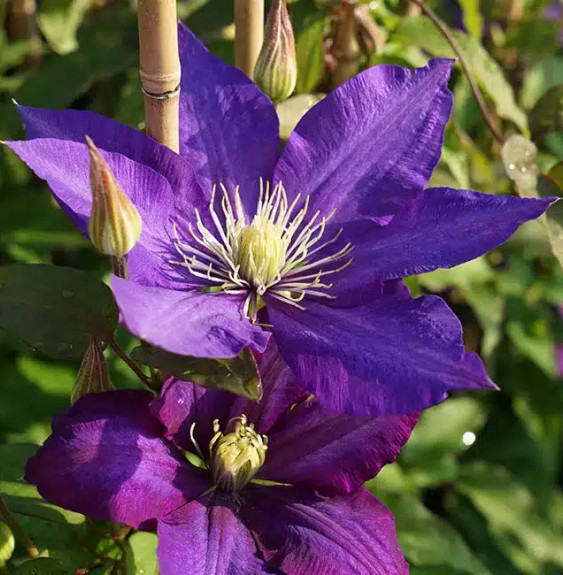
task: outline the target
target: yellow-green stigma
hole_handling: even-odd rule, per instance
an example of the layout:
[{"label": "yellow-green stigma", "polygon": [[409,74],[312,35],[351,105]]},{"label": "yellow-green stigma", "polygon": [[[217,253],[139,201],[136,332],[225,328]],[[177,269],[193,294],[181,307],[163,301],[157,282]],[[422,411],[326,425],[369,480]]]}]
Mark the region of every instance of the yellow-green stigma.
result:
[{"label": "yellow-green stigma", "polygon": [[245,295],[244,311],[254,322],[261,305],[261,299],[266,293],[273,298],[301,309],[306,309],[298,303],[307,296],[334,299],[327,291],[333,286],[323,281],[326,276],[337,273],[352,263],[352,259],[347,257],[354,248],[348,243],[335,252],[324,249],[337,242],[342,230],[337,231],[329,241],[322,241],[326,226],[334,212],[321,218],[318,210],[306,221],[310,198],[305,198],[298,210],[301,193],[290,203],[281,181],[272,189],[261,182],[260,192],[256,213],[251,222],[247,223],[241,204],[238,187],[233,192],[233,203],[226,188],[221,185],[222,195],[220,203],[222,213],[216,213],[216,187],[213,188],[209,208],[209,215],[216,230],[215,234],[204,224],[200,213],[196,209],[196,226],[189,225],[189,239],[181,239],[175,227],[176,240],[175,247],[183,260],[170,262],[186,267],[192,275],[219,286],[225,293]]},{"label": "yellow-green stigma", "polygon": [[221,432],[218,419],[213,422],[214,435],[209,445],[210,460],[209,464],[214,484],[223,491],[232,492],[238,491],[253,478],[265,462],[267,447],[267,437],[256,432],[253,424],[248,424],[245,414],[239,417],[230,420],[226,428],[225,433]]}]

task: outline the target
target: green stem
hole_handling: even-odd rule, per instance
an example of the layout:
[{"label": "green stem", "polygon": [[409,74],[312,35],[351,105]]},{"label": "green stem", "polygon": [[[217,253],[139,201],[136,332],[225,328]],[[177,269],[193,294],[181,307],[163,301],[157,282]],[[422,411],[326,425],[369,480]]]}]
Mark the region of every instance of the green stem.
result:
[{"label": "green stem", "polygon": [[24,545],[29,556],[35,558],[39,556],[39,552],[29,536],[27,534],[21,527],[16,519],[10,511],[7,505],[0,495],[0,515],[11,530],[21,541]]},{"label": "green stem", "polygon": [[457,56],[461,66],[468,80],[471,89],[489,129],[494,137],[500,145],[504,144],[505,140],[503,136],[496,127],[487,109],[484,99],[478,86],[470,71],[465,58],[461,50],[450,29],[440,19],[433,10],[425,5],[424,0],[411,0],[415,5],[419,6],[422,11],[433,23],[439,30],[448,42]]}]

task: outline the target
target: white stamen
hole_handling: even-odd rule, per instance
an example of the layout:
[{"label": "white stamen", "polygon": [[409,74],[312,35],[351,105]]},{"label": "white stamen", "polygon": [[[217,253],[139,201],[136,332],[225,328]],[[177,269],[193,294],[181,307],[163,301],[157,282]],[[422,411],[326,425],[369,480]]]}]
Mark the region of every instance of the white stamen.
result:
[{"label": "white stamen", "polygon": [[[174,223],[175,248],[183,261],[169,260],[173,264],[186,267],[191,274],[221,288],[225,293],[245,295],[244,313],[255,321],[261,302],[260,298],[265,294],[304,311],[299,303],[306,297],[336,299],[333,295],[325,292],[333,287],[320,279],[340,272],[353,262],[348,257],[354,247],[349,243],[335,253],[317,259],[313,258],[339,239],[343,229],[338,230],[331,239],[321,242],[328,223],[336,211],[320,218],[321,212],[317,211],[304,224],[309,208],[309,197],[305,198],[301,208],[293,215],[302,194],[297,195],[290,204],[281,181],[272,189],[261,180],[256,214],[250,224],[246,223],[238,186],[233,191],[233,202],[224,184],[220,184],[221,195],[217,193],[217,185],[213,186],[209,207],[209,214],[215,230],[206,227],[199,211],[195,209],[195,225],[188,224],[188,238],[181,238]],[[215,211],[217,202],[222,211]]]}]

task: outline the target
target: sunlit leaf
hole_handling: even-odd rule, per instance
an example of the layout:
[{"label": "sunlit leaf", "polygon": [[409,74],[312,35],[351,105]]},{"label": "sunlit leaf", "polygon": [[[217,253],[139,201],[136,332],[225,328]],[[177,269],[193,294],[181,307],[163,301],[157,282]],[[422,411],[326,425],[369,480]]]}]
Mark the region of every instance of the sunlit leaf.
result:
[{"label": "sunlit leaf", "polygon": [[161,370],[165,374],[173,375],[183,380],[190,381],[209,388],[225,390],[252,399],[259,399],[262,394],[261,382],[255,361],[250,350],[246,347],[236,358],[218,359],[199,358],[177,355],[154,347],[142,346],[134,349],[132,355],[135,360],[147,366]]}]

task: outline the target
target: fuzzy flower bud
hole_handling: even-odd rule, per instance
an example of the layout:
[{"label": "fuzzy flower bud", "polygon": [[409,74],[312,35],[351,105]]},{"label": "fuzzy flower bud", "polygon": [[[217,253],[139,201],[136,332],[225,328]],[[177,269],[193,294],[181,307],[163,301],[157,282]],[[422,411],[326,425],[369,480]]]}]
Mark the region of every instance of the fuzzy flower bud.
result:
[{"label": "fuzzy flower bud", "polygon": [[255,67],[254,78],[258,86],[275,102],[279,102],[289,97],[295,89],[297,78],[297,65],[294,36],[290,18],[287,9],[286,0],[273,0],[268,16],[265,28],[264,42]]},{"label": "fuzzy flower bud", "polygon": [[106,361],[102,349],[98,340],[95,336],[91,336],[89,345],[83,358],[71,395],[71,404],[74,404],[81,396],[91,393],[99,393],[109,391],[113,391],[114,387],[110,379]]},{"label": "fuzzy flower bud", "polygon": [[90,154],[90,178],[93,200],[88,229],[91,241],[97,249],[103,253],[120,259],[133,248],[141,235],[142,223],[139,213],[135,207],[119,186],[110,168],[91,139],[87,135],[86,140]]}]

